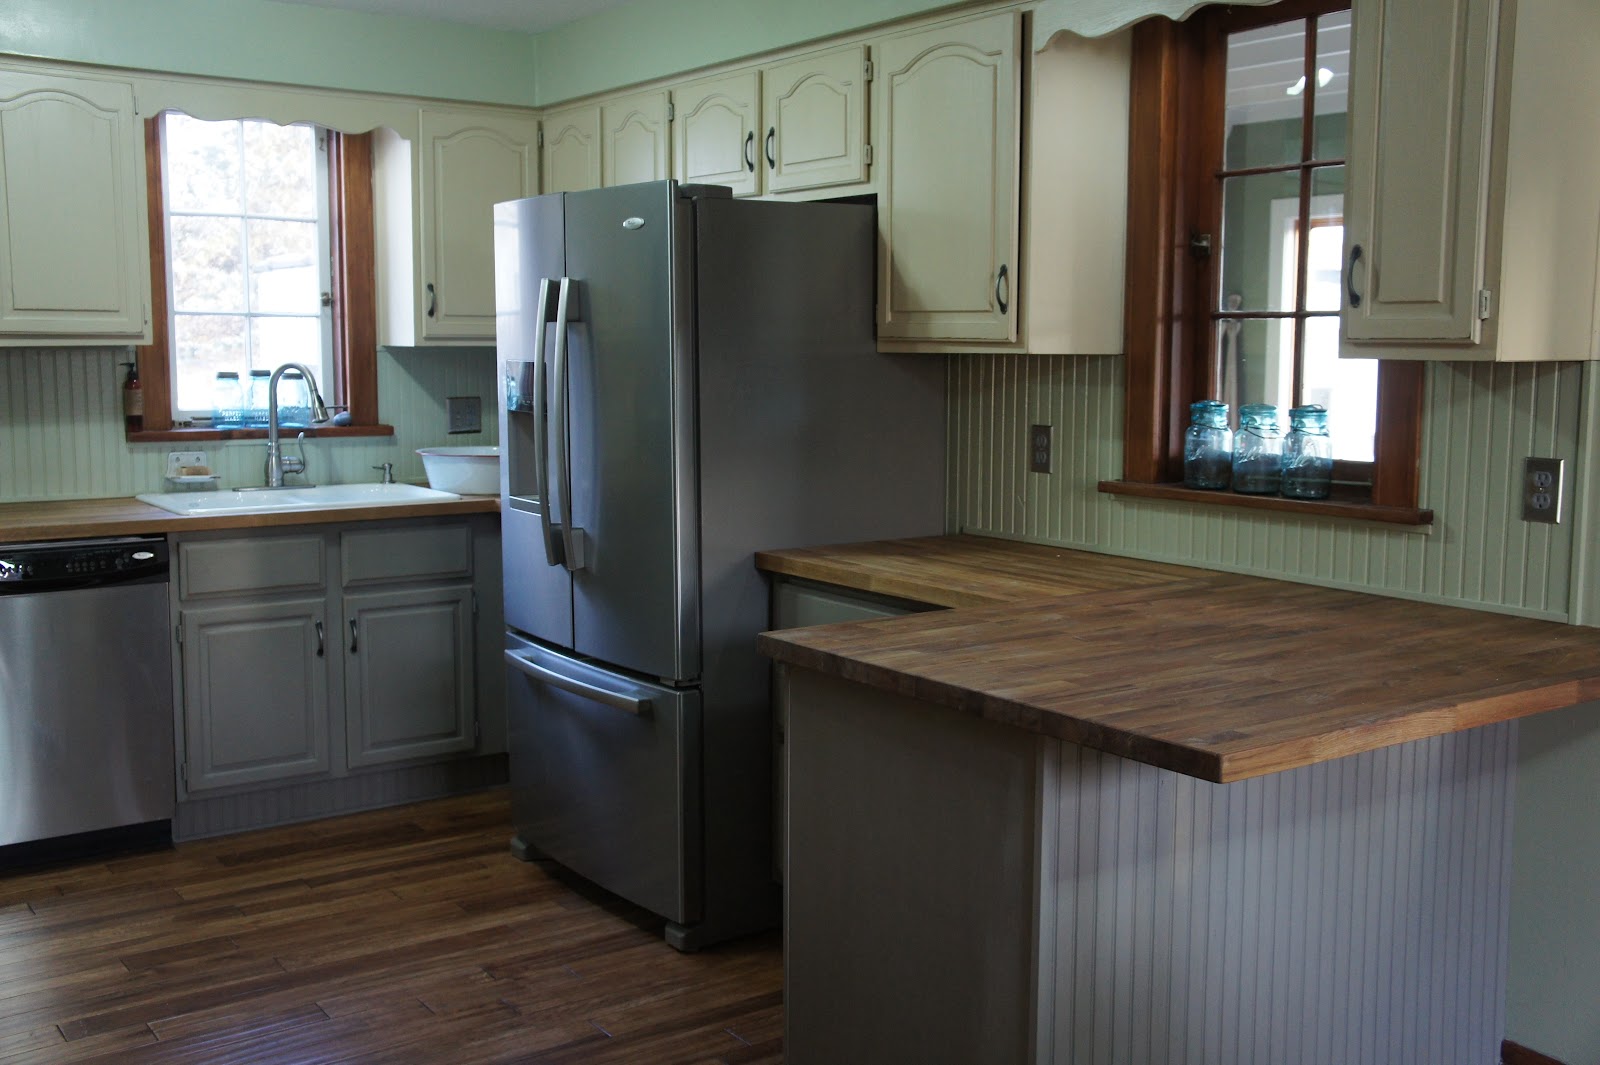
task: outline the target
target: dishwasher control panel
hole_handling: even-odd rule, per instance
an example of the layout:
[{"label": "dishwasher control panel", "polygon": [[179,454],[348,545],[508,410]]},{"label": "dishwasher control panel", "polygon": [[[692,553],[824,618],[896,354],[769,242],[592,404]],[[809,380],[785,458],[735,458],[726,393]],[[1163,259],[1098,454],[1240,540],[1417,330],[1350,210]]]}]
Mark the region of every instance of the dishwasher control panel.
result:
[{"label": "dishwasher control panel", "polygon": [[45,543],[0,545],[0,585],[13,592],[35,588],[89,585],[166,575],[170,559],[165,539],[129,537],[88,541],[61,541]]}]

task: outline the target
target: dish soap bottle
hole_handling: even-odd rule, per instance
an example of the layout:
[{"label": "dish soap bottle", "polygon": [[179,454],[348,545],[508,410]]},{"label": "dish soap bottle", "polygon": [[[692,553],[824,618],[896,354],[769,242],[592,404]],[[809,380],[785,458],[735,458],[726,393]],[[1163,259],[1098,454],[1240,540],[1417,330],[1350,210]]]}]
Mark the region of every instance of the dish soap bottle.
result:
[{"label": "dish soap bottle", "polygon": [[123,364],[127,369],[122,391],[122,403],[126,432],[131,434],[141,431],[143,427],[144,399],[139,379],[137,362],[128,362]]}]

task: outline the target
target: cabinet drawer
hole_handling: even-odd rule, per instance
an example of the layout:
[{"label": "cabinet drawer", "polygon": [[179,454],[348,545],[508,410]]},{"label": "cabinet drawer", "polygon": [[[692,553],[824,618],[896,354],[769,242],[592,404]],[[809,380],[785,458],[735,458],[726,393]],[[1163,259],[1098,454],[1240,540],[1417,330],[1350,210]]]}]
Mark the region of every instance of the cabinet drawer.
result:
[{"label": "cabinet drawer", "polygon": [[345,587],[384,581],[469,577],[472,569],[470,528],[465,524],[351,531],[340,534],[342,582]]},{"label": "cabinet drawer", "polygon": [[325,584],[323,539],[316,536],[293,536],[192,542],[179,544],[179,578],[180,596],[185,599],[265,591],[321,591]]}]

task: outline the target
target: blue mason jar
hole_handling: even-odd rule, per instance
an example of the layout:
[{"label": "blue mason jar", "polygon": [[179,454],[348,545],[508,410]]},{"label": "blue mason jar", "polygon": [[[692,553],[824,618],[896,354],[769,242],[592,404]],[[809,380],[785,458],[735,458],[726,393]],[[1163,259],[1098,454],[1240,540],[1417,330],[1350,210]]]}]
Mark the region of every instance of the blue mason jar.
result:
[{"label": "blue mason jar", "polygon": [[1280,491],[1284,443],[1283,435],[1278,422],[1278,408],[1271,404],[1246,404],[1241,407],[1239,430],[1235,436],[1232,466],[1232,489],[1240,493],[1265,495],[1276,494]]},{"label": "blue mason jar", "polygon": [[1228,422],[1229,404],[1214,400],[1202,400],[1190,404],[1191,421],[1185,436],[1184,459],[1184,485],[1189,488],[1213,490],[1229,488],[1233,450],[1233,435]]},{"label": "blue mason jar", "polygon": [[1314,404],[1291,408],[1289,413],[1290,429],[1285,442],[1282,481],[1282,494],[1289,498],[1319,499],[1328,497],[1331,491],[1333,464],[1331,442],[1328,435],[1326,408]]}]

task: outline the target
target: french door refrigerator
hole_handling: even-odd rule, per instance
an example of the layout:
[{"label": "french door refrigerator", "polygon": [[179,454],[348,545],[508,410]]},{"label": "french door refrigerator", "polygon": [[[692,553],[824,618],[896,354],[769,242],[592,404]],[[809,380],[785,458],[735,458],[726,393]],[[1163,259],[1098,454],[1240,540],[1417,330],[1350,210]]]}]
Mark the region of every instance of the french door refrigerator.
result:
[{"label": "french door refrigerator", "polygon": [[502,511],[514,854],[553,861],[666,919],[667,942],[685,950],[776,924],[780,894],[773,875],[771,675],[753,640],[768,623],[767,589],[751,558],[760,549],[938,533],[944,526],[944,366],[941,357],[877,355],[873,335],[875,223],[871,205],[733,201],[727,189],[665,181],[507,201],[494,212]]}]

